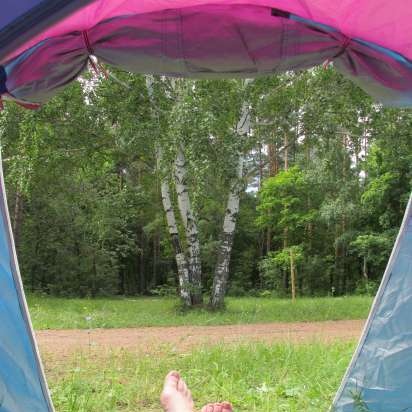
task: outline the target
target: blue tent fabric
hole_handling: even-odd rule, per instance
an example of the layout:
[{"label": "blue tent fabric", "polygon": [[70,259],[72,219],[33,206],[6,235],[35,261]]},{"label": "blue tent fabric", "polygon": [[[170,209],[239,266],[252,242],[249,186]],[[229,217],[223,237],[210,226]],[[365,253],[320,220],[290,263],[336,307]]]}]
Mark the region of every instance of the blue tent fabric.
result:
[{"label": "blue tent fabric", "polygon": [[0,31],[4,27],[12,23],[21,16],[25,14],[43,2],[43,0],[18,0],[20,1],[12,0],[2,0],[2,5],[1,3],[2,11],[0,14]]},{"label": "blue tent fabric", "polygon": [[0,323],[0,412],[49,412],[53,409],[41,365],[38,355],[21,283],[9,220],[4,188],[3,174],[0,169],[1,190],[0,195]]},{"label": "blue tent fabric", "polygon": [[340,389],[337,394],[333,408],[333,412],[403,412],[412,411],[412,280],[412,195],[407,207],[402,225],[369,318],[359,345]]}]

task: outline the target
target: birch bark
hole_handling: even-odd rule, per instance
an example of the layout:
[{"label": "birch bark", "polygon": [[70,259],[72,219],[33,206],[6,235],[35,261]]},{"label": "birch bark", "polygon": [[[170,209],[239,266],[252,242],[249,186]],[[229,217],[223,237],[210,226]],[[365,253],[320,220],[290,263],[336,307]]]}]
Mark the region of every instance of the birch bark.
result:
[{"label": "birch bark", "polygon": [[189,268],[192,303],[196,305],[203,303],[201,275],[200,243],[196,219],[194,215],[189,196],[187,184],[187,170],[186,159],[184,154],[183,147],[179,144],[177,152],[174,171],[175,185],[178,201],[179,210],[185,229],[189,255]]},{"label": "birch bark", "polygon": [[[229,267],[236,225],[240,204],[240,195],[243,189],[242,183],[244,163],[244,155],[240,152],[237,167],[237,176],[231,187],[227,203],[223,226],[220,238],[220,242],[214,276],[210,304],[214,309],[223,306],[226,292],[229,273]],[[250,117],[249,104],[243,103],[241,116],[236,129],[238,135],[242,140],[250,131]]]},{"label": "birch bark", "polygon": [[[171,190],[166,178],[162,177],[161,180],[161,190],[162,202],[166,217],[169,232],[174,250],[178,273],[180,291],[180,295],[185,305],[190,306],[192,305],[192,300],[190,290],[190,279],[188,263],[184,252],[181,245],[177,223],[171,199]],[[160,147],[157,148],[157,159],[159,167],[161,167],[161,160],[162,156]]]},{"label": "birch bark", "polygon": [[[181,245],[178,228],[171,198],[171,193],[170,186],[163,172],[162,160],[163,154],[161,146],[157,144],[156,151],[156,157],[158,170],[161,172],[161,192],[162,202],[166,217],[169,233],[171,237],[172,244],[174,251],[178,274],[180,296],[183,302],[187,306],[192,306],[192,300],[190,290],[190,279],[188,263],[184,252]],[[150,76],[146,76],[146,85],[150,99],[152,100],[153,96],[153,80]]]}]

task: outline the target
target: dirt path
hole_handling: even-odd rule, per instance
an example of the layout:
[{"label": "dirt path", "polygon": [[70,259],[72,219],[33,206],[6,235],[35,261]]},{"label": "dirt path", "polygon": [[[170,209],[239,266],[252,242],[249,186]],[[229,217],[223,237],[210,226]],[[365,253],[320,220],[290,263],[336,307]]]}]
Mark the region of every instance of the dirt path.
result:
[{"label": "dirt path", "polygon": [[308,323],[278,323],[262,324],[215,326],[154,327],[122,329],[95,329],[91,331],[83,330],[54,330],[40,331],[36,333],[40,348],[42,353],[50,355],[64,356],[77,351],[99,351],[99,353],[115,349],[124,349],[149,353],[162,348],[183,352],[195,347],[205,344],[236,343],[255,341],[270,343],[275,342],[291,342],[295,343],[312,341],[329,342],[338,340],[345,341],[356,339],[360,336],[364,321],[354,320],[356,321],[335,321]]}]

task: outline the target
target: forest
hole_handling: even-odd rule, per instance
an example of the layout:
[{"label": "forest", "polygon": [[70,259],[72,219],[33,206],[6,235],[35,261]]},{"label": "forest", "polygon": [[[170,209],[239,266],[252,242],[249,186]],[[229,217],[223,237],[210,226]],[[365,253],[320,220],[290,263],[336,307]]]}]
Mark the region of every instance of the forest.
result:
[{"label": "forest", "polygon": [[114,70],[105,77],[88,73],[38,111],[27,111],[13,104],[6,104],[0,115],[0,135],[10,215],[26,291],[57,296],[179,295],[186,306],[209,304],[214,307],[224,306],[224,295],[244,295],[288,297],[374,294],[383,274],[412,187],[412,114],[411,110],[383,108],[330,67],[250,80],[182,80],[136,75]]}]

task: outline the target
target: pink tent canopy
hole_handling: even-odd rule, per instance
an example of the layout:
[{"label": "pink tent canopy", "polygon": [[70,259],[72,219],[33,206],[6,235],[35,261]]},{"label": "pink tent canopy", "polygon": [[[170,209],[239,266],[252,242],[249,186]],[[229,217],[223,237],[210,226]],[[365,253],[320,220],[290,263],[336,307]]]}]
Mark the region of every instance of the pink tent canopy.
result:
[{"label": "pink tent canopy", "polygon": [[412,7],[404,7],[404,0],[343,0],[338,3],[328,0],[221,0],[212,2],[205,0],[95,0],[30,39],[1,59],[3,78],[3,94],[27,103],[44,103],[85,69],[90,55],[96,56],[100,61],[137,73],[154,73],[175,76],[199,78],[228,77],[252,77],[311,67],[332,60],[338,70],[353,80],[378,100],[388,105],[409,106],[412,102]]},{"label": "pink tent canopy", "polygon": [[[189,8],[213,4],[233,6],[240,5],[279,9],[313,21],[331,26],[349,38],[357,38],[387,48],[403,55],[407,58],[412,59],[412,7],[405,7],[405,0],[396,0],[389,2],[385,0],[342,0],[338,2],[329,0],[248,0],[220,0],[211,2],[207,0],[98,0],[83,8],[54,26],[43,32],[12,53],[14,56],[28,48],[45,39],[77,31],[89,30],[101,22],[114,17],[160,12],[167,10]],[[196,32],[191,34],[196,36]]]}]

